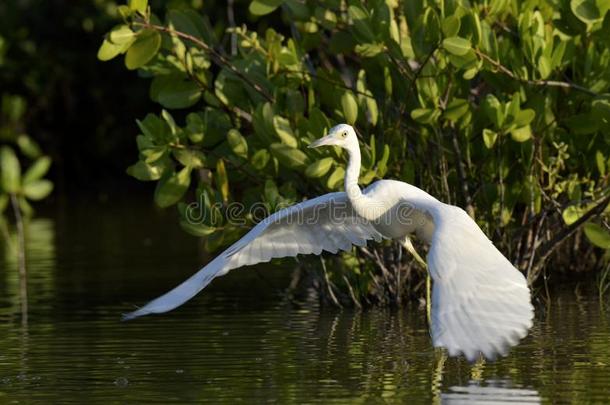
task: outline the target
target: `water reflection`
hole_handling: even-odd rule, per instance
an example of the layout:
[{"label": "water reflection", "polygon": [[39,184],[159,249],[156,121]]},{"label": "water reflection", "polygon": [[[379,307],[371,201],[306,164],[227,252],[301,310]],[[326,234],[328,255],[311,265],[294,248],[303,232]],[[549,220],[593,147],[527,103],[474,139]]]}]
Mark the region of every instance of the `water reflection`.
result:
[{"label": "water reflection", "polygon": [[486,385],[482,385],[478,382],[472,382],[465,386],[457,386],[449,387],[446,393],[442,393],[442,403],[455,405],[462,404],[484,403],[489,404],[520,403],[518,404],[537,404],[541,402],[541,398],[536,390],[520,388],[512,388],[512,383],[508,380],[487,380]]},{"label": "water reflection", "polygon": [[[382,403],[563,402],[608,402],[610,374],[610,317],[586,293],[559,295],[546,312],[542,308],[531,335],[507,357],[493,363],[480,362],[473,365],[431,349],[424,311],[415,306],[397,310],[347,311],[322,310],[314,300],[293,305],[282,300],[282,291],[289,281],[289,269],[262,267],[236,271],[217,281],[200,297],[169,315],[145,318],[128,324],[117,321],[130,303],[146,301],[182,279],[203,261],[197,243],[179,230],[172,217],[160,212],[78,205],[69,218],[59,215],[31,226],[29,251],[31,304],[31,318],[27,331],[19,328],[16,281],[12,259],[5,253],[0,261],[0,398],[25,402],[106,402],[111,397],[117,402],[177,402]],[[127,219],[121,212],[131,212]]]},{"label": "water reflection", "polygon": [[[52,287],[55,267],[55,230],[53,220],[46,218],[36,218],[25,223],[26,249],[26,263],[32,261],[33,265],[27,267],[29,299],[35,303],[50,299],[54,292]],[[17,235],[5,224],[0,224],[3,230],[0,240],[0,289],[0,316],[8,316],[15,317],[20,316],[20,301],[24,298],[20,288],[18,266],[18,254]]]}]

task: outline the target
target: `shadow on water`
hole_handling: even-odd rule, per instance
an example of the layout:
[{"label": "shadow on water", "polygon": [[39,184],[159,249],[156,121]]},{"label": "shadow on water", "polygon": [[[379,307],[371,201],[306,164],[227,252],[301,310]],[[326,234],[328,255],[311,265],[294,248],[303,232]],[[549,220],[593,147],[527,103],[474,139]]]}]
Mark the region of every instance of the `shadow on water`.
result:
[{"label": "shadow on water", "polygon": [[569,294],[559,295],[547,313],[539,312],[533,332],[509,356],[492,363],[479,362],[472,365],[460,359],[446,358],[442,351],[432,350],[425,320],[425,311],[413,305],[398,310],[340,311],[321,309],[316,301],[288,304],[282,298],[282,290],[289,284],[290,270],[261,266],[247,270],[237,270],[218,280],[198,298],[169,315],[145,318],[127,323],[118,322],[121,313],[167,290],[198,268],[206,260],[195,241],[177,228],[173,215],[141,205],[82,204],[31,222],[28,231],[30,321],[26,330],[19,321],[18,282],[14,258],[1,248],[0,260],[0,401],[43,402],[163,402],[396,403],[601,402],[610,402],[610,319],[595,300]]}]

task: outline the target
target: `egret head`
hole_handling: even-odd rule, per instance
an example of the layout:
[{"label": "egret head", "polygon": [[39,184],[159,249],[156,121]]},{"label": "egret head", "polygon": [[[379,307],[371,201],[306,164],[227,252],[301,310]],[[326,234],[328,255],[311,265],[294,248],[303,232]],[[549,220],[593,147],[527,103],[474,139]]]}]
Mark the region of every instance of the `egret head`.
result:
[{"label": "egret head", "polygon": [[309,148],[314,148],[327,145],[333,145],[348,149],[358,145],[358,141],[356,133],[353,127],[347,124],[340,124],[330,129],[327,135],[313,142],[309,146]]}]

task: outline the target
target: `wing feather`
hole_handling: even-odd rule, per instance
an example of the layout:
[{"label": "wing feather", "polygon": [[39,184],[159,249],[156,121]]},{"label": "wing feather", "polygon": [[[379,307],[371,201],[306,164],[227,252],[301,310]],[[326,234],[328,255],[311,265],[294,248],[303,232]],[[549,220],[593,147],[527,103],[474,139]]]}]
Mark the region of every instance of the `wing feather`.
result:
[{"label": "wing feather", "polygon": [[435,229],[428,258],[428,264],[433,281],[432,316],[431,332],[434,345],[447,348],[450,355],[464,354],[468,360],[473,361],[481,352],[488,358],[506,354],[509,348],[525,336],[532,324],[533,310],[530,300],[530,294],[525,277],[500,253],[470,217],[461,208],[445,205],[443,211],[438,210],[435,216]]},{"label": "wing feather", "polygon": [[273,258],[286,257],[312,253],[319,254],[324,250],[335,254],[339,249],[349,250],[353,244],[365,244],[369,239],[381,240],[381,236],[370,223],[356,214],[343,191],[324,195],[276,212],[257,225],[248,233],[195,274],[174,289],[150,302],[137,310],[124,315],[123,319],[127,320],[153,313],[161,313],[169,311],[181,305],[207,286],[212,279],[238,267],[269,261]]}]

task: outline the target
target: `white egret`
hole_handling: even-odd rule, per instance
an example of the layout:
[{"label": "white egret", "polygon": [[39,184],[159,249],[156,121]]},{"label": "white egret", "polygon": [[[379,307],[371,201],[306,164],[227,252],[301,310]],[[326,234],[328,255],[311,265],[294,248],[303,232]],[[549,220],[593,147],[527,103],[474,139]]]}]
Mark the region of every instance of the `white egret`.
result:
[{"label": "white egret", "polygon": [[126,320],[149,314],[169,311],[183,304],[210,283],[212,279],[238,267],[268,261],[274,258],[348,250],[354,245],[362,246],[372,239],[379,241],[383,238],[400,240],[407,249],[410,245],[409,235],[413,233],[431,246],[427,255],[428,268],[433,281],[431,319],[431,333],[433,346],[445,347],[453,357],[462,353],[471,361],[481,353],[488,358],[506,354],[507,350],[527,334],[532,324],[533,310],[530,300],[530,293],[525,277],[501,254],[468,214],[458,207],[442,203],[417,187],[396,180],[378,180],[362,191],[358,185],[361,157],[357,136],[353,128],[345,123],[331,129],[328,135],[310,144],[309,148],[335,144],[350,154],[344,182],[346,192],[335,192],[311,199],[274,213],[259,223],[248,233],[182,284],[135,311],[123,316]]}]

